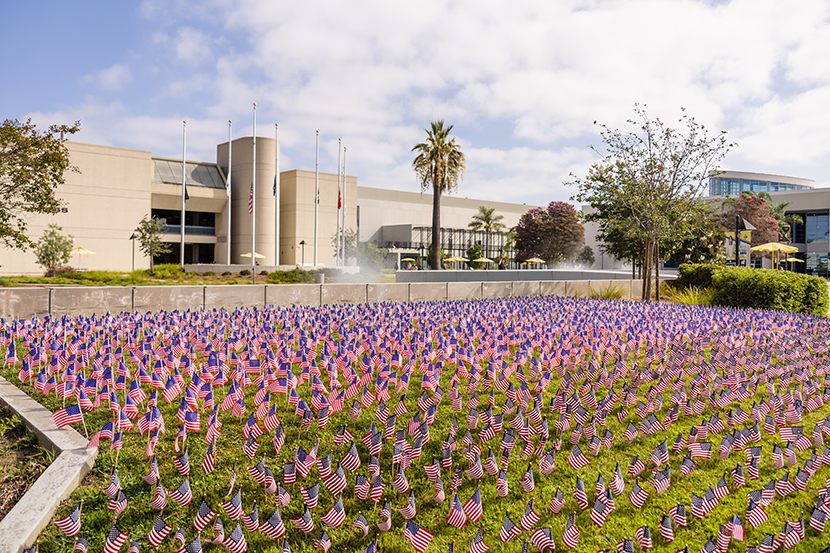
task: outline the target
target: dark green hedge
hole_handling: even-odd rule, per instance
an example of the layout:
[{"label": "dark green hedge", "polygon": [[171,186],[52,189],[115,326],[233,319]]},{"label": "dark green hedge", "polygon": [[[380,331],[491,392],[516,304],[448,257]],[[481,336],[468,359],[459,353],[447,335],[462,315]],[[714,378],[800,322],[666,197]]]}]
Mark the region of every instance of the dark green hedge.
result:
[{"label": "dark green hedge", "polygon": [[824,278],[783,271],[748,268],[709,264],[680,265],[680,277],[677,282],[678,287],[696,286],[704,288],[712,287],[713,293],[713,304],[726,307],[743,308],[771,309],[824,316],[828,313],[828,283]]}]

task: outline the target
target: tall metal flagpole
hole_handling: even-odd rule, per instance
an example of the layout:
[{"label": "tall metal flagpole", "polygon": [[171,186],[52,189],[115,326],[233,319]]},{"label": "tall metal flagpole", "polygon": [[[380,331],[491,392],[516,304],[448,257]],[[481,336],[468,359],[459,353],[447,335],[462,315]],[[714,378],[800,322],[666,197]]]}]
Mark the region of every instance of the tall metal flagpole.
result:
[{"label": "tall metal flagpole", "polygon": [[256,204],[256,108],[257,104],[253,102],[253,142],[252,187],[251,191],[252,201],[251,225],[252,237],[251,255],[252,271],[252,281],[255,285],[256,277],[256,266],[255,268],[256,259],[255,255],[256,251],[255,245],[256,241],[255,236]]},{"label": "tall metal flagpole", "polygon": [[345,266],[345,231],[347,211],[346,194],[347,187],[346,184],[346,148],[344,145],[343,150],[342,170],[343,178],[343,213],[341,225],[342,225],[341,234],[342,243],[341,250],[341,257],[343,261],[343,265]]},{"label": "tall metal flagpole", "polygon": [[338,139],[338,195],[337,218],[336,249],[336,253],[335,266],[341,266],[340,245],[340,236],[341,214],[342,201],[341,178],[341,163],[342,143],[342,139]]},{"label": "tall metal flagpole", "polygon": [[274,152],[277,158],[274,163],[274,265],[280,265],[280,123],[274,123]]},{"label": "tall metal flagpole", "polygon": [[228,135],[229,150],[227,184],[227,210],[228,214],[227,229],[227,256],[226,261],[229,266],[232,263],[231,258],[231,238],[232,234],[231,230],[232,214],[232,187],[231,183],[232,165],[232,120],[229,120]]},{"label": "tall metal flagpole", "polygon": [[316,267],[318,263],[318,230],[319,208],[319,131],[316,131],[316,147],[315,170],[315,208],[314,231],[314,249],[313,256],[314,266]]},{"label": "tall metal flagpole", "polygon": [[180,241],[180,263],[183,269],[185,262],[184,260],[185,256],[185,205],[186,183],[186,119],[183,122],[183,143],[182,166],[182,179],[181,202]]}]

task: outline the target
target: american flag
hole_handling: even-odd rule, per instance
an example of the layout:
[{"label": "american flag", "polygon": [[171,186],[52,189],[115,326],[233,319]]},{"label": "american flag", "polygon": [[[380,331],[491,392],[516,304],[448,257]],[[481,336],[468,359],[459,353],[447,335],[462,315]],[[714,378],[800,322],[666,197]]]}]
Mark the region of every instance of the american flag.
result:
[{"label": "american flag", "polygon": [[470,547],[470,553],[483,553],[489,550],[489,546],[484,542],[483,533],[483,527],[479,527],[478,531],[474,537]]},{"label": "american flag", "polygon": [[259,530],[266,535],[276,540],[284,536],[286,532],[286,529],[282,520],[278,509],[275,509],[273,513],[264,521],[260,525]]},{"label": "american flag", "polygon": [[233,553],[243,553],[247,550],[248,546],[246,541],[240,524],[238,522],[234,529],[226,538],[222,544],[229,549]]},{"label": "american flag", "polygon": [[67,537],[74,537],[79,533],[81,526],[81,522],[80,520],[82,503],[78,503],[74,510],[68,515],[60,519],[56,519],[54,522]]},{"label": "american flag", "polygon": [[161,514],[158,514],[153,526],[150,531],[148,538],[148,541],[153,548],[157,548],[167,535],[172,531],[172,527],[167,524],[162,518]]},{"label": "american flag", "polygon": [[292,524],[293,524],[304,533],[307,534],[313,531],[314,525],[308,506],[306,505],[303,512],[299,518],[295,519],[289,519]]},{"label": "american flag", "polygon": [[407,521],[404,530],[404,537],[409,540],[412,545],[419,553],[423,553],[432,541],[433,535],[432,534],[411,521]]},{"label": "american flag", "polygon": [[580,537],[579,531],[575,524],[575,514],[571,513],[565,526],[563,537],[563,541],[565,545],[573,549],[574,549],[579,545]]}]

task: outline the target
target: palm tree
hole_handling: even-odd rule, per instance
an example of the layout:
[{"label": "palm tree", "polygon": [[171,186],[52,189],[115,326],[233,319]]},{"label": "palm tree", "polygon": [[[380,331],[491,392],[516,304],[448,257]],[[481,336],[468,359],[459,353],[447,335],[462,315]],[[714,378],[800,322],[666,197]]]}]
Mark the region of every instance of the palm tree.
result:
[{"label": "palm tree", "polygon": [[479,212],[473,215],[468,227],[474,231],[484,230],[485,234],[485,249],[484,254],[486,258],[489,254],[490,238],[490,232],[501,232],[506,226],[500,222],[504,219],[503,215],[495,215],[495,208],[488,208],[484,206],[479,206]]},{"label": "palm tree", "polygon": [[440,253],[441,247],[440,222],[440,198],[442,193],[451,191],[457,187],[459,181],[463,176],[465,165],[465,158],[454,138],[450,139],[449,134],[454,126],[450,125],[445,128],[443,120],[431,122],[431,129],[426,129],[427,137],[426,141],[413,147],[412,151],[418,153],[413,162],[413,167],[420,182],[422,190],[427,190],[431,185],[433,190],[433,208],[432,239],[430,257],[430,268],[438,271],[441,267]]}]

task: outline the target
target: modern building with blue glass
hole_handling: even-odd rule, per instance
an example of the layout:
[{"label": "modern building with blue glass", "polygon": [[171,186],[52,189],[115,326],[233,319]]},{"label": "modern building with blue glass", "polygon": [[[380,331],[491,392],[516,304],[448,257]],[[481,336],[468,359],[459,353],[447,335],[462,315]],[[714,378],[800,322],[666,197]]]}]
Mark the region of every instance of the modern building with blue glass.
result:
[{"label": "modern building with blue glass", "polygon": [[764,192],[769,193],[784,192],[796,190],[806,190],[814,188],[815,182],[808,179],[745,172],[729,171],[721,173],[717,176],[709,179],[709,196],[721,196],[736,195],[743,191],[758,193]]},{"label": "modern building with blue glass", "polygon": [[784,213],[799,215],[801,220],[793,226],[791,245],[798,247],[800,251],[793,255],[804,263],[794,263],[793,270],[830,278],[830,188],[825,187],[815,188],[815,181],[806,179],[754,173],[729,171],[709,179],[709,196],[736,195],[745,190],[754,193],[767,192],[776,204],[788,203]]}]

